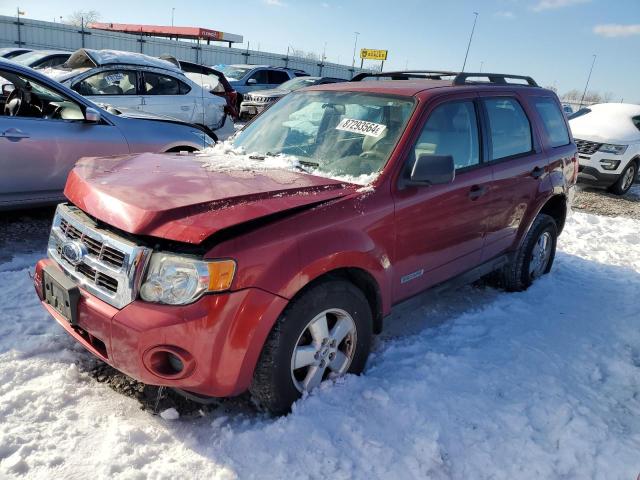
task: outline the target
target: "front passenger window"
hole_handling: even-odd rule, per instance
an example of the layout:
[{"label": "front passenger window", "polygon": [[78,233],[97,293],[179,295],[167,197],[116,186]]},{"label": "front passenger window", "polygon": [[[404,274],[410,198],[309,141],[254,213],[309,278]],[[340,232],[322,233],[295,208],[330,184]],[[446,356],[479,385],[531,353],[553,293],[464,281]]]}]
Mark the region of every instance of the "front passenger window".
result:
[{"label": "front passenger window", "polygon": [[256,80],[256,84],[260,85],[267,84],[268,84],[268,78],[267,71],[265,70],[260,70],[252,75],[251,78]]},{"label": "front passenger window", "polygon": [[470,100],[443,104],[434,109],[426,123],[414,148],[416,160],[421,154],[444,155],[449,155],[453,157],[456,170],[460,170],[480,164],[478,128],[474,103]]},{"label": "front passenger window", "polygon": [[110,70],[98,73],[83,80],[75,84],[72,88],[79,93],[84,96],[119,95],[137,95],[136,81],[137,75],[135,71],[126,71]]}]

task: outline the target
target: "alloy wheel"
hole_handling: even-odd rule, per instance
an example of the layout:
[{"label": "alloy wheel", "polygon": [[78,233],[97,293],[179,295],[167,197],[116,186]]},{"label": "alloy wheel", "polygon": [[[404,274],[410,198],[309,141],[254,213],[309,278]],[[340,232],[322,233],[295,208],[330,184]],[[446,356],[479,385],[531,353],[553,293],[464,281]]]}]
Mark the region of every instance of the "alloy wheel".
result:
[{"label": "alloy wheel", "polygon": [[309,391],[319,385],[323,380],[344,375],[348,370],[354,357],[357,340],[357,334],[355,322],[349,313],[340,309],[330,309],[322,312],[313,318],[303,330],[298,339],[291,358],[291,375],[295,386],[301,392]]},{"label": "alloy wheel", "polygon": [[533,248],[529,265],[529,273],[531,278],[534,279],[540,277],[546,270],[551,255],[552,243],[552,239],[551,235],[547,230],[540,235]]}]

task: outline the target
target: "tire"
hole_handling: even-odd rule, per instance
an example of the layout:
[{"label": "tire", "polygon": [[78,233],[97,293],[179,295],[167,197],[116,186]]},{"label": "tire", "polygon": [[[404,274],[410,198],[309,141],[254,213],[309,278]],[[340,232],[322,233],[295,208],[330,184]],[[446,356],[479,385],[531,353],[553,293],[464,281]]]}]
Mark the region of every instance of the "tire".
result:
[{"label": "tire", "polygon": [[[369,354],[371,344],[373,316],[369,304],[362,291],[349,282],[341,280],[327,280],[319,283],[307,290],[291,301],[272,329],[264,346],[254,373],[250,392],[258,408],[279,415],[288,413],[293,403],[302,396],[303,391],[310,391],[321,381],[348,373],[359,374],[363,371]],[[326,320],[329,336],[326,344],[320,342],[318,336],[311,333],[322,329],[309,328],[315,319],[321,326],[323,315]],[[355,328],[355,336],[350,330],[339,343],[334,344],[332,334],[338,330],[344,330],[346,325]],[[302,359],[301,364],[311,361],[311,365],[295,368],[297,358]],[[340,322],[342,329],[333,328]],[[305,388],[306,380],[310,388]]]},{"label": "tire", "polygon": [[620,175],[618,179],[608,190],[612,193],[618,195],[622,195],[626,194],[631,187],[635,181],[638,175],[638,166],[635,160],[630,162]]},{"label": "tire", "polygon": [[[507,291],[522,291],[527,289],[536,279],[550,271],[554,261],[557,243],[558,229],[555,221],[551,216],[544,214],[539,214],[534,221],[510,263],[503,267],[501,274],[501,283]],[[534,255],[539,252],[539,241],[545,237],[548,247],[545,251],[544,258],[538,257],[534,260]]]}]

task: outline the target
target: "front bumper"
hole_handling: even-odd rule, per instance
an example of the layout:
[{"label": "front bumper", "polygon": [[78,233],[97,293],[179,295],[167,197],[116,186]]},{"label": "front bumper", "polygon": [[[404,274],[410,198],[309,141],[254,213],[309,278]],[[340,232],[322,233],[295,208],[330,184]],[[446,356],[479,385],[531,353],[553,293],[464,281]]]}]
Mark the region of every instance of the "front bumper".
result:
[{"label": "front bumper", "polygon": [[[126,374],[144,383],[178,388],[206,396],[225,397],[240,394],[249,387],[257,361],[269,331],[287,303],[286,299],[259,289],[252,288],[218,295],[205,295],[193,304],[182,306],[159,305],[136,300],[120,310],[104,302],[81,288],[77,311],[77,325],[72,325],[48,304],[42,302],[46,309],[71,336],[97,357]],[[193,360],[189,374],[177,379],[156,374],[145,360],[152,349],[165,346],[187,352]],[[57,266],[52,260],[44,259],[37,262],[34,278],[34,285],[41,302],[43,298],[42,283],[42,271],[45,266]]]},{"label": "front bumper", "polygon": [[[596,152],[591,155],[579,154],[579,169],[578,182],[590,185],[607,187],[613,185],[617,180],[628,164],[631,159],[627,154],[623,155],[618,155],[600,152]],[[603,162],[612,161],[619,162],[616,168],[612,170],[603,169]]]}]

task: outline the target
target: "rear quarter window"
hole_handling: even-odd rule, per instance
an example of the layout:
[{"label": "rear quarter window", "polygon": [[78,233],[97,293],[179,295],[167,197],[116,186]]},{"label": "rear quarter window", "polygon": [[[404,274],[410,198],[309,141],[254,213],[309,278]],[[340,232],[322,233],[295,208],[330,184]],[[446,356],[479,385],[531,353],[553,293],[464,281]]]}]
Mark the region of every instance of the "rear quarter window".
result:
[{"label": "rear quarter window", "polygon": [[545,97],[536,97],[533,101],[534,107],[542,120],[543,126],[548,138],[551,147],[558,147],[568,145],[570,142],[569,134],[565,124],[564,117],[557,104],[553,98]]}]

